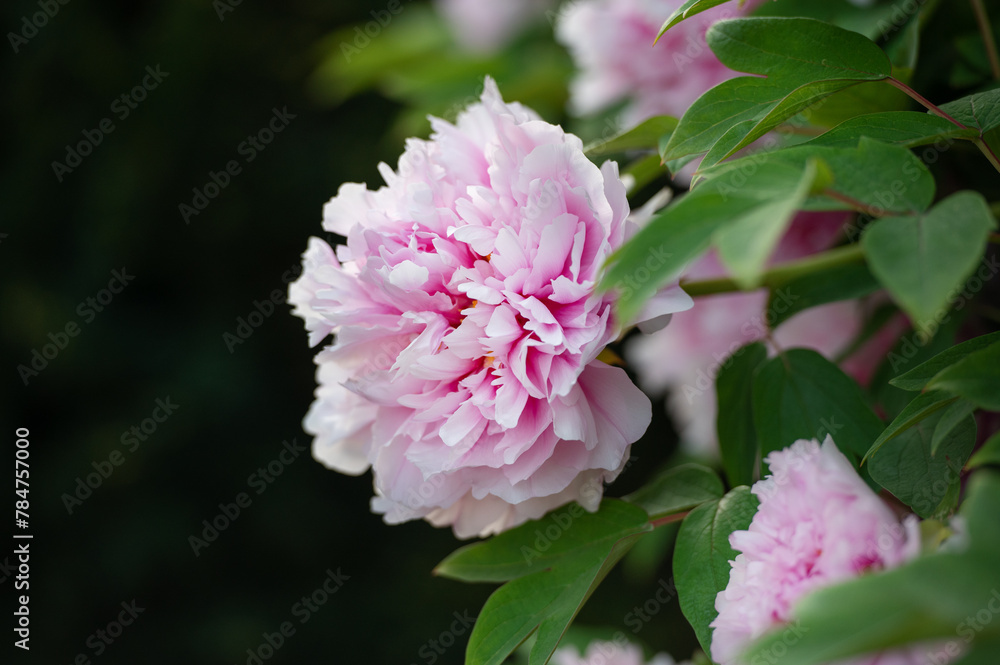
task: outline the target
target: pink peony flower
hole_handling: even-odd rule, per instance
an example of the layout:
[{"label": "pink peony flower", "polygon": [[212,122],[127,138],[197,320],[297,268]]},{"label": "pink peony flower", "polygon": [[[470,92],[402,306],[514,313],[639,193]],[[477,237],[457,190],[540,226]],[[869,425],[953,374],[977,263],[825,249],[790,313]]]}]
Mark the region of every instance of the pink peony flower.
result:
[{"label": "pink peony flower", "polygon": [[[730,544],[740,553],[733,562],[728,586],[716,598],[717,617],[711,624],[713,631],[711,655],[721,665],[744,664],[741,653],[756,639],[773,629],[790,623],[795,602],[810,592],[872,571],[892,569],[918,554],[920,544],[917,519],[911,515],[902,525],[886,504],[868,487],[829,436],[821,445],[815,440],[799,440],[783,451],[772,452],[766,459],[772,474],[751,488],[761,503],[748,530],[731,533]],[[904,649],[849,661],[853,665],[893,663],[900,665],[924,665],[924,650]]]},{"label": "pink peony flower", "polygon": [[[690,311],[674,316],[670,327],[653,335],[633,338],[626,347],[626,357],[640,378],[640,385],[651,391],[669,389],[668,406],[681,431],[684,444],[696,452],[711,454],[716,450],[715,420],[716,416],[715,377],[729,355],[740,347],[768,336],[767,290],[699,297],[696,306]],[[864,312],[857,302],[840,302],[809,309],[784,322],[771,336],[781,348],[808,347],[830,357],[847,347],[862,326]],[[798,259],[828,248],[840,233],[846,217],[841,213],[802,213],[796,217],[772,257],[772,264]],[[685,279],[698,280],[723,276],[727,273],[713,251],[690,266]],[[858,379],[864,379],[872,369],[871,357],[865,361],[847,366]],[[785,300],[792,302],[797,294],[784,292]]]},{"label": "pink peony flower", "polygon": [[456,39],[463,47],[471,51],[488,53],[498,50],[504,46],[531,23],[541,18],[544,13],[555,5],[556,0],[510,0],[496,1],[470,0],[436,0],[437,9],[450,23]]},{"label": "pink peony flower", "polygon": [[630,101],[622,122],[631,125],[653,116],[666,114],[680,117],[697,98],[714,86],[737,75],[718,60],[705,41],[705,33],[713,22],[741,14],[735,3],[719,6],[692,17],[667,31],[654,46],[654,41],[664,21],[683,4],[683,0],[578,0],[563,7],[556,25],[556,38],[569,49],[579,71],[570,88],[570,108],[575,114],[586,115],[605,109],[620,101]]},{"label": "pink peony flower", "polygon": [[[624,640],[618,641],[596,641],[589,644],[586,652],[582,657],[576,647],[562,647],[554,652],[550,662],[554,665],[647,665],[641,648],[634,644],[629,643]],[[675,665],[673,660],[668,654],[658,654],[652,660],[648,661],[648,665]]]},{"label": "pink peony flower", "polygon": [[[335,253],[323,240],[311,238],[302,277],[290,286],[289,297],[316,346],[332,333],[336,341],[317,355],[319,389],[303,427],[315,437],[313,455],[330,468],[355,475],[373,467],[375,494],[371,507],[391,524],[423,517],[437,526],[451,525],[459,538],[497,533],[574,500],[595,511],[605,483],[615,478],[627,459],[629,446],[643,434],[652,416],[649,402],[622,370],[597,361],[598,353],[622,331],[612,314],[613,295],[593,292],[604,261],[625,240],[629,206],[614,162],[598,168],[584,156],[581,141],[517,103],[504,103],[493,80],[487,79],[481,101],[465,110],[454,125],[433,118],[431,140],[409,139],[396,171],[380,165],[386,185],[372,192],[360,184],[345,184],[324,208],[324,228],[348,239]],[[676,288],[654,302],[650,317],[691,307],[690,299]]]}]

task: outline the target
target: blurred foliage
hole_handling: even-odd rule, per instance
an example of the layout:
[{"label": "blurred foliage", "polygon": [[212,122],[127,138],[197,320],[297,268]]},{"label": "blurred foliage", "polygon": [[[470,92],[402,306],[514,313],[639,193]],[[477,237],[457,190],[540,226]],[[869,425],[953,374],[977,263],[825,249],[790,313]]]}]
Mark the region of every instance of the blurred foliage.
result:
[{"label": "blurred foliage", "polygon": [[[435,69],[386,66],[387,83],[339,99],[336,92],[377,48],[401,44],[411,22],[427,24],[427,7],[409,4],[350,68],[331,65],[342,39],[385,3],[244,2],[219,15],[213,2],[117,2],[65,4],[15,53],[7,39],[0,66],[4,95],[0,187],[0,304],[7,379],[2,390],[3,477],[12,477],[15,427],[31,431],[31,653],[5,645],[3,662],[71,663],[81,653],[96,663],[241,663],[287,620],[296,631],[267,663],[462,663],[467,632],[441,653],[429,645],[452,627],[453,612],[476,614],[491,589],[431,577],[431,568],[458,544],[451,533],[420,522],[390,527],[369,512],[370,474],[355,479],[327,470],[303,452],[260,495],[247,478],[279,457],[283,441],[311,442],[300,426],[315,387],[313,360],[301,322],[281,303],[243,343],[228,346],[223,338],[288,279],[311,235],[321,235],[321,207],[344,181],[379,183],[378,161],[396,162],[405,135],[428,133],[427,112],[453,116],[489,71],[496,75],[508,97],[536,105],[550,120],[560,120],[569,58],[553,45],[547,23],[523,41],[546,51],[533,68],[524,65],[535,56],[516,47],[495,58],[464,60],[437,27],[439,43],[462,76],[438,93],[422,86]],[[618,625],[629,608],[646,600],[641,582],[626,582],[618,571],[582,616],[591,623]],[[658,427],[633,450],[638,464],[612,492],[619,495],[635,488],[667,455],[673,437],[661,412]],[[252,503],[196,557],[188,541],[243,491]],[[328,568],[351,577],[304,625],[291,607],[322,584]],[[69,515],[62,498],[118,450],[125,460]],[[59,183],[52,167],[107,118],[115,128]],[[188,225],[179,212],[233,159],[242,169]],[[25,387],[17,371],[72,321],[80,329]],[[239,147],[285,107],[295,117],[250,163]],[[671,607],[639,636],[658,647],[686,636],[677,607]],[[180,407],[130,452],[120,437],[153,415],[157,397]],[[97,656],[95,638],[133,598],[145,611]],[[77,307],[106,288],[114,269],[136,277],[100,311],[84,318]],[[147,65],[167,74],[124,119],[113,104],[147,77]],[[5,35],[39,10],[37,1],[16,0],[0,9]],[[10,636],[14,579],[0,572]],[[12,560],[10,545],[0,552],[0,565]]]}]

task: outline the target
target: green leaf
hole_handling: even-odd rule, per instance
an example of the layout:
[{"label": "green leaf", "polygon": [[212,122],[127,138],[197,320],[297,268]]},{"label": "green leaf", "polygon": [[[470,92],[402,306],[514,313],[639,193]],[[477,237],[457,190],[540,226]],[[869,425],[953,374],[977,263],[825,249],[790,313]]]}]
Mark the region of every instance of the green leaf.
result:
[{"label": "green leaf", "polygon": [[965,358],[945,369],[934,377],[928,385],[928,389],[937,389],[946,390],[962,396],[981,408],[993,411],[1000,411],[1000,343],[995,343],[984,349],[973,352]]},{"label": "green leaf", "polygon": [[975,338],[951,347],[905,373],[891,380],[891,384],[904,390],[913,391],[921,391],[934,377],[947,368],[964,359],[975,352],[985,349],[995,343],[1000,341],[1000,331]]},{"label": "green leaf", "polygon": [[435,569],[434,573],[443,577],[470,582],[501,582],[513,579],[584,556],[596,548],[607,549],[623,537],[622,525],[638,525],[649,520],[645,513],[633,506],[618,500],[606,499],[597,512],[591,513],[574,503],[551,512],[539,520],[533,520],[486,540],[461,547],[443,560]]},{"label": "green leaf", "polygon": [[980,448],[973,456],[966,465],[968,469],[974,469],[982,466],[991,465],[1000,465],[1000,430],[991,436]]},{"label": "green leaf", "polygon": [[783,449],[800,439],[816,439],[820,441],[830,434],[838,447],[851,459],[859,460],[882,430],[882,423],[868,405],[857,383],[817,352],[805,349],[791,349],[765,363],[758,371],[754,383],[753,405],[754,419],[762,457],[773,451]]},{"label": "green leaf", "polygon": [[874,441],[862,460],[863,464],[879,451],[883,444],[901,434],[939,410],[949,406],[959,399],[955,396],[943,391],[935,391],[921,394],[914,398]]},{"label": "green leaf", "polygon": [[709,653],[711,641],[711,631],[709,624],[716,618],[715,600],[718,593],[728,586],[731,567],[729,562],[736,558],[736,553],[729,545],[729,535],[734,531],[748,529],[759,503],[747,487],[737,487],[719,500],[699,506],[685,518],[677,538],[673,563],[674,577],[682,611],[692,626],[704,650]]},{"label": "green leaf", "polygon": [[[861,35],[816,20],[797,18],[744,18],[717,22],[705,35],[709,45],[723,64],[737,70],[767,76],[765,80],[755,77],[741,77],[724,82],[702,95],[685,113],[667,145],[664,154],[666,159],[675,159],[685,155],[706,152],[737,125],[749,130],[728,152],[723,159],[761,136],[784,120],[831,94],[860,82],[884,80],[891,75],[891,67],[885,55],[873,42]],[[728,134],[727,143],[736,139],[736,135]]]},{"label": "green leaf", "polygon": [[900,15],[901,9],[894,5],[859,6],[848,0],[825,0],[819,3],[814,0],[782,0],[778,2],[765,2],[753,11],[755,16],[807,17],[827,22],[862,34],[874,40],[884,37],[884,26]]},{"label": "green leaf", "polygon": [[947,407],[937,424],[934,430],[931,446],[931,454],[936,455],[941,443],[950,435],[954,428],[961,424],[970,415],[975,411],[975,405],[965,400],[960,400]]},{"label": "green leaf", "polygon": [[643,508],[652,519],[689,510],[703,503],[721,498],[724,493],[724,488],[717,474],[708,468],[694,464],[685,464],[667,470],[636,491],[624,497],[624,500]]},{"label": "green leaf", "polygon": [[702,12],[724,3],[729,0],[688,0],[670,15],[661,27],[653,44],[670,28],[688,18]]},{"label": "green leaf", "polygon": [[729,128],[712,146],[704,156],[699,166],[700,171],[721,162],[729,156],[733,148],[739,144],[742,140],[753,128],[757,124],[757,120],[753,119],[740,122]]},{"label": "green leaf", "polygon": [[868,227],[861,238],[872,272],[889,291],[918,327],[937,320],[954,296],[955,291],[976,268],[985,250],[988,236],[995,224],[985,199],[977,192],[963,191],[944,199],[926,213],[882,219]]},{"label": "green leaf", "polygon": [[822,146],[846,148],[852,148],[858,145],[859,140],[864,137],[909,148],[951,139],[969,139],[977,136],[974,129],[961,129],[952,123],[938,116],[918,112],[904,111],[874,113],[857,116],[843,122],[821,135],[801,145],[804,146]]},{"label": "green leaf", "polygon": [[758,451],[758,442],[752,414],[752,391],[754,372],[767,358],[767,348],[759,341],[740,348],[723,363],[716,380],[717,402],[717,430],[724,471],[731,486],[748,485],[754,482]]},{"label": "green leaf", "polygon": [[754,125],[738,143],[730,148],[724,158],[728,157],[749,145],[779,125],[785,120],[810,107],[837,92],[855,85],[855,81],[833,80],[823,80],[804,84],[790,92],[761,118]]},{"label": "green leaf", "polygon": [[812,124],[824,127],[832,127],[858,116],[886,112],[904,112],[912,106],[912,100],[899,89],[881,82],[865,82],[840,90],[802,113],[803,118]]},{"label": "green leaf", "polygon": [[835,267],[791,280],[771,290],[768,303],[767,310],[773,317],[772,329],[776,329],[781,324],[804,310],[829,303],[860,298],[870,294],[881,287],[864,264],[852,264]]},{"label": "green leaf", "polygon": [[[520,574],[492,594],[485,604],[472,631],[466,653],[466,662],[472,665],[499,665],[527,638],[537,633],[529,658],[530,665],[541,665],[547,661],[580,608],[611,569],[624,555],[640,535],[651,530],[647,515],[642,509],[620,501],[606,498],[596,514],[585,513],[566,523],[551,522],[544,531],[537,532],[537,523],[518,528],[521,547],[528,548],[529,541],[541,555],[533,559],[535,571],[525,575],[523,567],[512,561],[511,541],[496,547],[497,552],[491,552],[492,540],[462,549],[439,566],[439,572],[464,579],[492,579]],[[557,548],[564,550],[563,556],[554,558],[545,553]],[[486,551],[473,557],[469,554],[476,546]],[[559,545],[565,541],[577,544],[568,547]]]},{"label": "green leaf", "polygon": [[748,132],[771,109],[795,88],[754,77],[738,77],[723,82],[706,92],[693,103],[681,118],[678,126],[661,152],[661,156],[665,161],[706,152],[737,125],[746,127]]},{"label": "green leaf", "polygon": [[978,471],[969,478],[967,496],[960,512],[965,519],[971,542],[971,548],[995,556],[1000,547],[1000,522],[997,518],[997,510],[1000,505],[1000,472],[991,469]]},{"label": "green leaf", "polygon": [[753,207],[731,223],[717,231],[714,243],[718,250],[720,259],[740,287],[747,290],[758,286],[768,260],[786,230],[804,202],[817,176],[817,169],[814,162],[809,162],[795,183],[793,173],[779,169],[774,170],[774,186],[769,188],[778,194],[774,198]]},{"label": "green leaf", "polygon": [[964,125],[975,129],[980,135],[984,135],[990,131],[1000,126],[1000,87],[986,92],[973,94],[940,106],[940,109]]},{"label": "green leaf", "polygon": [[[799,199],[803,180],[802,170],[782,164],[764,164],[743,182],[744,186],[735,189],[723,180],[705,184],[677,199],[655,216],[642,230],[611,257],[611,263],[600,285],[602,290],[619,289],[618,313],[621,320],[632,320],[647,298],[653,295],[662,283],[678,276],[683,269],[707,249],[715,232],[726,225],[756,223],[764,213],[777,214],[777,202]],[[793,207],[785,203],[782,208],[787,213]]]},{"label": "green leaf", "polygon": [[733,69],[792,81],[799,85],[811,81],[839,79],[879,81],[891,75],[890,63],[879,47],[862,35],[815,19],[782,17],[778,18],[744,18],[721,21],[713,24],[706,34],[706,40],[721,62]]},{"label": "green leaf", "polygon": [[[869,207],[891,212],[907,213],[926,209],[934,199],[935,181],[926,166],[909,149],[862,137],[855,148],[841,148],[803,144],[782,149],[763,155],[753,155],[706,168],[699,173],[705,179],[698,187],[705,186],[708,182],[719,180],[732,186],[742,184],[746,178],[745,173],[752,173],[763,164],[780,163],[802,170],[811,159],[821,160],[827,167],[834,180],[828,188],[837,195],[858,201]],[[821,196],[807,201],[807,208],[813,210],[837,210],[850,209],[842,200]]]},{"label": "green leaf", "polygon": [[974,418],[968,415],[944,437],[936,454],[931,453],[933,433],[943,414],[936,411],[882,445],[869,461],[869,470],[872,478],[922,517],[927,518],[954,508],[962,470],[975,445],[976,429]]},{"label": "green leaf", "polygon": [[597,140],[586,147],[585,151],[587,155],[593,157],[639,149],[657,149],[661,138],[669,134],[676,128],[678,120],[670,116],[656,116],[646,120],[635,127],[613,136],[605,140]]}]

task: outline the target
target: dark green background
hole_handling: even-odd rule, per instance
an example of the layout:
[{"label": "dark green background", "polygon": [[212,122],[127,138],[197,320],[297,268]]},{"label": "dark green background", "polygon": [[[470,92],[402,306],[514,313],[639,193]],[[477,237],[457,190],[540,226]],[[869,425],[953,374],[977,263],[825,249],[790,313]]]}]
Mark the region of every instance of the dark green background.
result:
[{"label": "dark green background", "polygon": [[[432,663],[428,643],[450,629],[454,612],[476,614],[491,588],[433,578],[432,567],[458,545],[451,533],[420,522],[390,528],[368,510],[372,479],[334,474],[303,453],[259,496],[247,477],[276,458],[284,440],[311,443],[300,427],[314,390],[312,354],[301,322],[283,305],[231,354],[222,338],[275,289],[286,290],[281,275],[298,263],[310,235],[320,235],[321,207],[344,181],[380,182],[375,165],[396,160],[402,145],[392,127],[400,107],[371,92],[334,107],[320,101],[307,84],[324,53],[325,36],[384,7],[384,3],[243,2],[221,22],[209,1],[144,3],[71,1],[14,54],[6,36],[0,54],[4,98],[0,186],[0,306],[6,371],[0,416],[4,480],[13,478],[14,428],[30,428],[31,652],[12,649],[14,582],[2,572],[4,662],[69,663],[82,652],[94,663],[245,663],[247,651],[290,619],[297,631],[267,663]],[[584,612],[583,619],[620,628],[629,608],[650,598],[669,568],[652,566],[643,576],[617,573]],[[185,224],[177,208],[233,158],[244,168],[203,212]],[[242,491],[253,502],[210,546],[194,556],[188,540]],[[673,603],[638,635],[661,648],[673,641],[689,653],[694,644]],[[50,165],[108,117],[116,127],[60,184]],[[291,615],[292,605],[321,584],[329,568],[351,578],[304,626]],[[15,370],[72,321],[81,331],[26,387]],[[61,497],[117,449],[125,461],[69,516]],[[639,461],[612,493],[618,495],[634,487],[665,455],[664,426],[633,450]],[[251,164],[238,154],[239,143],[265,126],[276,106],[297,116]],[[136,279],[89,323],[77,313],[77,305],[106,287],[113,269],[124,269]],[[133,598],[144,611],[99,657],[86,642]],[[133,454],[120,443],[123,432],[151,416],[158,397],[180,406]],[[170,74],[123,120],[110,105],[142,81],[147,64]],[[39,11],[37,3],[18,0],[0,10],[2,34],[22,29],[22,17]],[[435,662],[462,663],[466,633]],[[1,537],[0,565],[10,561],[12,525]],[[13,510],[13,492],[3,492],[3,507]],[[377,39],[393,39],[391,24]]]}]

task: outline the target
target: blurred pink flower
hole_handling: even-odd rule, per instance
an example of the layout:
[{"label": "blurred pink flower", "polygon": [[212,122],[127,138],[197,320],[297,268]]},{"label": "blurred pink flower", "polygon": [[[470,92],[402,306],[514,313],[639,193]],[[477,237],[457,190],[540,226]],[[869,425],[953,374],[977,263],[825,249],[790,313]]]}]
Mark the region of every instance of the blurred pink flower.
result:
[{"label": "blurred pink flower", "polygon": [[[649,402],[622,370],[597,361],[597,356],[622,330],[612,314],[613,294],[593,292],[604,260],[625,240],[629,208],[616,164],[607,161],[600,169],[584,156],[581,141],[517,103],[504,103],[493,80],[487,79],[481,100],[460,114],[455,125],[433,118],[431,140],[409,139],[396,171],[380,164],[386,186],[371,192],[362,184],[345,184],[325,207],[323,227],[348,239],[335,253],[322,239],[310,239],[303,276],[290,286],[289,300],[306,323],[312,346],[334,333],[336,341],[317,355],[319,389],[303,427],[315,437],[314,456],[331,468],[357,475],[372,466],[376,492],[371,507],[391,524],[423,517],[437,526],[451,525],[459,538],[497,533],[574,500],[595,511],[606,481],[614,479],[625,464],[630,445],[643,434],[652,416]],[[651,317],[690,307],[691,300],[676,288],[654,301]]]},{"label": "blurred pink flower", "polygon": [[685,0],[577,0],[561,7],[556,26],[556,38],[569,49],[579,72],[571,84],[570,108],[575,114],[586,115],[602,110],[620,101],[629,100],[622,122],[633,125],[649,117],[666,114],[680,117],[695,100],[709,89],[738,74],[719,62],[705,42],[705,33],[713,22],[745,13],[734,3],[728,3],[695,15],[667,31],[654,46],[656,36],[665,21]]},{"label": "blurred pink flower", "polygon": [[[562,647],[554,652],[550,662],[554,665],[647,665],[640,646],[623,641],[594,641],[589,644],[585,654],[581,655],[575,647]],[[658,654],[652,660],[648,661],[648,665],[676,665],[673,660],[668,654]]]},{"label": "blurred pink flower", "polygon": [[[633,338],[626,347],[626,357],[639,376],[641,386],[654,393],[669,388],[668,406],[680,430],[684,444],[696,452],[714,454],[716,446],[715,421],[716,416],[715,377],[728,356],[740,347],[768,336],[767,290],[749,292],[700,297],[692,310],[674,316],[668,328],[652,335]],[[858,302],[849,300],[808,309],[794,316],[775,330],[771,336],[781,348],[807,347],[830,357],[845,349],[859,331],[864,319],[864,311]],[[793,221],[771,259],[775,263],[799,259],[828,248],[839,235],[847,218],[844,213],[800,213]],[[861,356],[859,361],[852,355],[844,368],[863,383],[894,338],[887,337],[865,347],[872,352]],[[714,250],[694,263],[685,274],[687,280],[709,279],[726,275]],[[797,295],[779,290],[777,301],[793,302]]]},{"label": "blurred pink flower", "polygon": [[535,21],[556,4],[556,0],[510,0],[494,1],[472,0],[436,0],[437,9],[450,23],[456,39],[463,47],[471,51],[487,53],[499,50],[515,37],[519,32]]},{"label": "blurred pink flower", "polygon": [[[790,623],[795,602],[810,592],[872,571],[892,569],[919,554],[920,540],[917,520],[912,515],[901,524],[889,507],[868,487],[829,436],[821,446],[816,440],[799,440],[787,448],[767,455],[771,476],[756,483],[751,490],[761,503],[747,531],[732,532],[729,541],[738,554],[733,564],[728,585],[716,598],[717,617],[712,623],[711,657],[721,665],[742,665],[741,653],[755,640],[770,630]],[[923,651],[905,649],[849,661],[853,665],[871,665],[889,663],[924,665]]]}]

